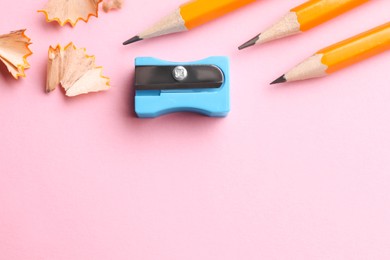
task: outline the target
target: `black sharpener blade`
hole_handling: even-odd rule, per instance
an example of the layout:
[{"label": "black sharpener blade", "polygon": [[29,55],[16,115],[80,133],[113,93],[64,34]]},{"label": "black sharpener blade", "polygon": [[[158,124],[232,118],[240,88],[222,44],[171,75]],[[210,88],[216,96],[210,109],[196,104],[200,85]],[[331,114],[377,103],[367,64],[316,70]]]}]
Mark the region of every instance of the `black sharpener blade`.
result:
[{"label": "black sharpener blade", "polygon": [[[224,82],[224,75],[221,69],[214,65],[180,65],[178,66],[136,66],[135,71],[135,84],[136,90],[164,90],[187,89],[195,89],[220,88]],[[175,79],[174,72],[177,67],[184,67],[186,73],[186,77],[182,79]]]}]

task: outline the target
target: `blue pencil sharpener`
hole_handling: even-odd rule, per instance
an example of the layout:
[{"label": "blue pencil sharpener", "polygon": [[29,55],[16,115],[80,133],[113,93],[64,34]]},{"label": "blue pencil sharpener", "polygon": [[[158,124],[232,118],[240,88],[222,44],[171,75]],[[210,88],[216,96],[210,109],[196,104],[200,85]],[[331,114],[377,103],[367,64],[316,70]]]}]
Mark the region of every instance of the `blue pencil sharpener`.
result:
[{"label": "blue pencil sharpener", "polygon": [[149,57],[140,57],[135,59],[135,111],[138,117],[143,118],[154,118],[165,114],[177,112],[193,112],[212,117],[225,117],[230,110],[230,89],[229,66],[229,59],[226,57],[217,56],[194,62],[180,63],[165,61]]}]

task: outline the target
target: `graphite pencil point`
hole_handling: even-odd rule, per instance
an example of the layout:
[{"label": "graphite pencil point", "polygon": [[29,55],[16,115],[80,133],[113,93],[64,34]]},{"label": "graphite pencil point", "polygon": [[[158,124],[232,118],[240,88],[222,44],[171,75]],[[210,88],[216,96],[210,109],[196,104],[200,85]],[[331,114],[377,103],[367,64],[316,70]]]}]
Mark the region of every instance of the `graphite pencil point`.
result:
[{"label": "graphite pencil point", "polygon": [[271,83],[270,84],[272,85],[276,84],[288,82],[287,81],[285,77],[285,75],[283,75]]},{"label": "graphite pencil point", "polygon": [[143,39],[138,36],[134,36],[134,37],[124,42],[123,45],[126,45],[136,42],[143,40]]},{"label": "graphite pencil point", "polygon": [[245,43],[237,48],[240,50],[247,48],[251,46],[254,46],[259,39],[260,35],[260,34],[258,35]]}]

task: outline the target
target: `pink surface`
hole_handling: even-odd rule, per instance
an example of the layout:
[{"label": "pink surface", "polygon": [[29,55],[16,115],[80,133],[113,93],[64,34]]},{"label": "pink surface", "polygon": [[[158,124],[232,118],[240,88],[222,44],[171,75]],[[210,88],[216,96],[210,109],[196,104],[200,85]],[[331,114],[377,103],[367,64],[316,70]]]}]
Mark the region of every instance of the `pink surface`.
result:
[{"label": "pink surface", "polygon": [[[303,35],[241,52],[236,51],[237,46],[269,25],[302,0],[284,1],[260,1],[235,13],[189,33],[174,35],[124,47],[120,44],[180,4],[181,0],[157,0],[126,1],[123,10],[91,18],[88,24],[80,22],[74,29],[46,23],[43,15],[35,11],[44,6],[45,0],[29,0],[7,1],[0,2],[0,33],[25,28],[33,42],[27,78],[16,81],[2,69],[0,75],[0,260],[39,259],[71,260],[100,259],[188,260],[330,259],[390,259],[390,86],[386,78],[389,73],[390,53],[385,53],[326,78],[271,88],[268,83],[297,63],[322,47],[388,21],[390,1],[377,0]],[[225,119],[213,119],[191,114],[175,114],[152,120],[141,120],[134,117],[132,100],[133,61],[136,56],[152,56],[175,61],[197,60],[211,55],[227,55],[231,57],[232,77],[232,113]],[[96,56],[98,65],[104,66],[104,74],[111,77],[112,89],[106,92],[69,99],[59,90],[49,95],[44,93],[47,53],[50,44],[66,44],[71,41]]]}]

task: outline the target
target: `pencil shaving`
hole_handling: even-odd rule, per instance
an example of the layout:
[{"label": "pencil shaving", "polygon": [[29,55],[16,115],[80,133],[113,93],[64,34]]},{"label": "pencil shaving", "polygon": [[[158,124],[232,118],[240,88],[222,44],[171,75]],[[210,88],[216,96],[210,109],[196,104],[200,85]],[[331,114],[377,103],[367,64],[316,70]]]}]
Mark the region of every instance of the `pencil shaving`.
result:
[{"label": "pencil shaving", "polygon": [[107,90],[110,88],[109,82],[109,78],[102,76],[102,67],[97,67],[95,64],[95,56],[88,56],[85,49],[76,47],[72,42],[63,49],[59,44],[54,48],[50,46],[48,54],[47,80],[46,87],[46,92],[50,92],[56,89],[56,87],[60,84],[65,91],[67,96],[71,97],[92,92],[97,92]]},{"label": "pencil shaving", "polygon": [[84,22],[88,22],[89,18],[92,16],[98,17],[98,5],[104,0],[48,0],[47,4],[46,4],[44,9],[37,11],[44,13],[46,17],[47,22],[57,21],[61,26],[63,26],[68,23],[69,23],[74,27],[80,19],[84,21]]},{"label": "pencil shaving", "polygon": [[14,78],[18,80],[18,77],[25,77],[25,73],[24,71],[30,67],[29,63],[27,61],[27,57],[31,55],[32,53],[29,47],[31,43],[29,38],[25,34],[25,29],[23,30],[14,31],[8,34],[0,35],[0,59],[5,65]]},{"label": "pencil shaving", "polygon": [[105,12],[109,12],[111,10],[117,9],[121,9],[123,4],[123,0],[105,0],[103,3],[103,9]]}]

